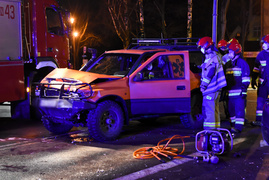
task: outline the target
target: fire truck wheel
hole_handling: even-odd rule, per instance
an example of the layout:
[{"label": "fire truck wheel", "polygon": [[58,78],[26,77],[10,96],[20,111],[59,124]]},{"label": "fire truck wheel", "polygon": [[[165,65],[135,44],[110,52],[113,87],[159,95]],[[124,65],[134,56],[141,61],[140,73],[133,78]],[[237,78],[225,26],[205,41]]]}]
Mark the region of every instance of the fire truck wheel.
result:
[{"label": "fire truck wheel", "polygon": [[184,114],[180,116],[181,123],[182,123],[185,128],[194,129],[198,129],[202,128],[203,124],[202,107],[202,92],[201,94],[200,90],[196,89],[196,90],[192,92],[191,99],[191,113]]},{"label": "fire truck wheel", "polygon": [[97,108],[94,110],[89,111],[87,122],[88,129],[91,136],[93,138],[98,141],[108,141],[113,140],[117,138],[121,132],[123,125],[124,121],[124,117],[122,109],[117,103],[113,101],[108,100],[102,102],[98,104]]},{"label": "fire truck wheel", "polygon": [[55,134],[60,134],[69,132],[72,128],[73,126],[68,124],[58,123],[56,123],[50,120],[50,119],[43,116],[42,119],[43,124],[47,130]]}]

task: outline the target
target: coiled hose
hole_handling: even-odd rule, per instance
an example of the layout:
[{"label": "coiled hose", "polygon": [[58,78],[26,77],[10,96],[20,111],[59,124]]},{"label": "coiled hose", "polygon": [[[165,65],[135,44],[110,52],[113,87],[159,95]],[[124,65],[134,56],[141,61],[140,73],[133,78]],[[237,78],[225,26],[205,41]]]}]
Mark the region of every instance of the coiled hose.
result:
[{"label": "coiled hose", "polygon": [[[154,157],[156,158],[163,163],[165,162],[164,160],[159,157],[163,157],[162,156],[167,158],[171,160],[174,158],[182,158],[178,155],[181,155],[185,150],[185,145],[184,138],[190,138],[190,136],[187,136],[175,135],[170,138],[167,138],[162,140],[158,142],[157,146],[153,147],[145,147],[138,149],[133,153],[133,157],[137,159],[149,159]],[[168,147],[169,143],[175,139],[181,139],[183,146],[182,150],[179,154],[177,148]],[[161,143],[166,142],[166,141],[168,142],[164,145],[161,145]]]}]

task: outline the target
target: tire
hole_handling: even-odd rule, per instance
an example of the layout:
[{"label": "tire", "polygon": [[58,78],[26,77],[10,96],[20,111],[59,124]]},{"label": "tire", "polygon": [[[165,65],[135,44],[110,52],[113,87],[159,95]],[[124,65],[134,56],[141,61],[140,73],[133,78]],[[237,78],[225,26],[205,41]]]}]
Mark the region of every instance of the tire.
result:
[{"label": "tire", "polygon": [[123,126],[124,120],[124,115],[122,109],[117,103],[113,101],[108,100],[100,103],[98,105],[96,109],[89,111],[87,122],[88,129],[91,136],[93,138],[98,141],[109,141],[113,140],[117,138],[121,132]]},{"label": "tire", "polygon": [[69,132],[72,128],[73,126],[69,124],[57,123],[54,122],[50,120],[50,119],[43,116],[42,119],[43,124],[45,128],[49,131],[54,134],[61,134]]},{"label": "tire", "polygon": [[181,122],[185,128],[192,129],[199,129],[203,127],[203,123],[202,108],[202,98],[203,100],[202,94],[200,91],[196,90],[195,92],[192,92],[191,101],[191,113],[181,115],[180,118]]}]

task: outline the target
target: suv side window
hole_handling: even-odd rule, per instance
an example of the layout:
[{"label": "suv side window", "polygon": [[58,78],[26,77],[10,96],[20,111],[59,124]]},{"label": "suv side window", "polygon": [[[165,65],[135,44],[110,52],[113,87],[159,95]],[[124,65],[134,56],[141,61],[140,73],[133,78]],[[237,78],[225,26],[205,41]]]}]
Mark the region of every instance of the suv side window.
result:
[{"label": "suv side window", "polygon": [[162,79],[176,79],[181,78],[179,79],[185,78],[184,65],[184,57],[180,55],[161,55],[163,56],[159,56],[150,63],[141,71],[140,75],[142,79],[143,80]]},{"label": "suv side window", "polygon": [[167,79],[171,77],[171,73],[169,67],[169,63],[167,57],[168,56],[159,56],[156,58],[143,69],[141,73],[142,77],[143,80],[156,79]]}]

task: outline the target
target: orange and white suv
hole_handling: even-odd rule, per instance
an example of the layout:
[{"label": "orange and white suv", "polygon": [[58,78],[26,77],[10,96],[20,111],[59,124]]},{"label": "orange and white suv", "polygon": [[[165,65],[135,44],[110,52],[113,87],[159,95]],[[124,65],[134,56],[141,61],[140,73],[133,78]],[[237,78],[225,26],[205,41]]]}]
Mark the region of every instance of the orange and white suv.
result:
[{"label": "orange and white suv", "polygon": [[144,50],[136,49],[125,49],[123,50],[107,51],[99,57],[85,65],[81,70],[62,69],[60,68],[56,69],[46,76],[39,85],[36,91],[36,96],[33,101],[35,107],[39,109],[42,114],[42,119],[44,126],[51,132],[56,134],[69,132],[73,126],[87,126],[91,137],[99,141],[113,140],[120,135],[123,125],[132,120],[148,121],[149,117],[179,115],[184,126],[188,128],[194,128],[202,126],[201,115],[202,96],[199,89],[200,79],[199,73],[193,73],[190,69],[190,54],[200,52],[178,51],[172,51],[161,49]]}]

